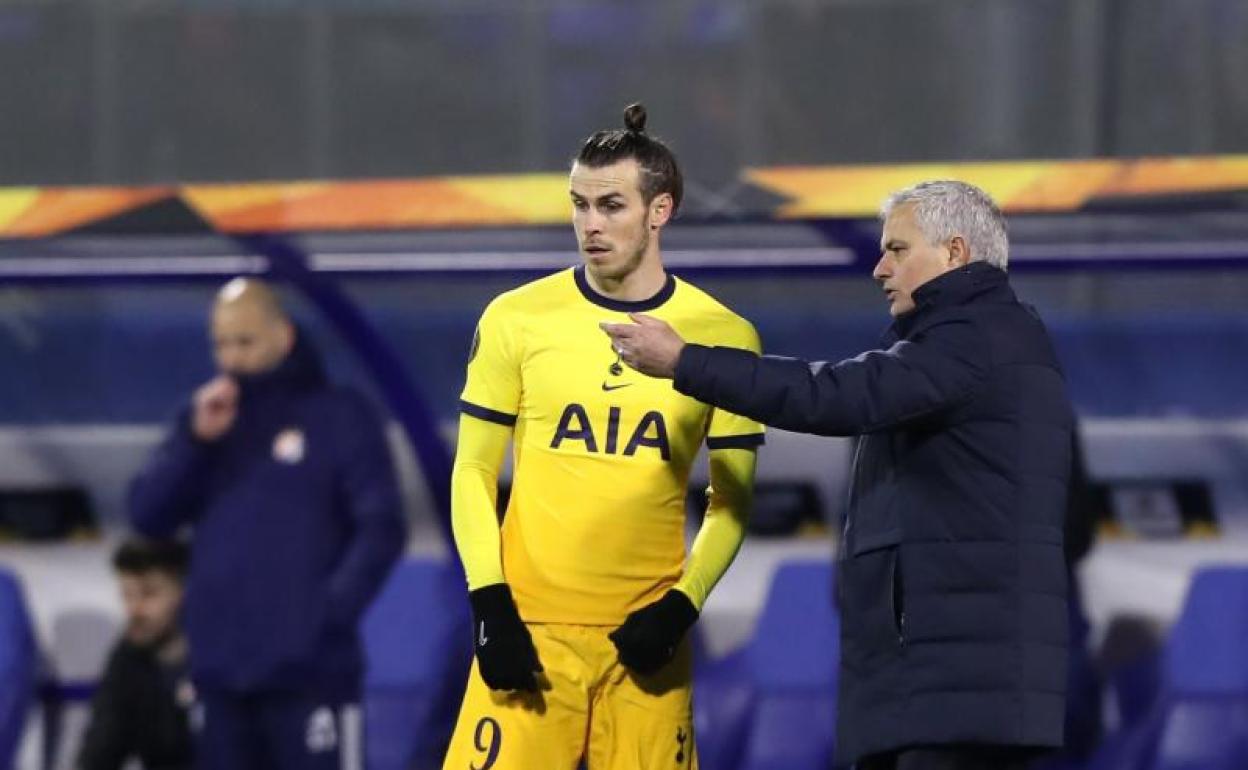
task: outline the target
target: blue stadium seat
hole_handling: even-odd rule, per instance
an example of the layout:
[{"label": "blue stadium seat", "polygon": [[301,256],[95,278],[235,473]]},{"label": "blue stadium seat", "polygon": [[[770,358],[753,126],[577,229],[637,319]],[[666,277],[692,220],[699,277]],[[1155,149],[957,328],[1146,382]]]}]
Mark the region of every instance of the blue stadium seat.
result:
[{"label": "blue stadium seat", "polygon": [[37,674],[38,658],[30,619],[20,585],[10,572],[0,569],[0,768],[8,770],[14,766],[14,757],[21,738],[26,718],[33,701]]},{"label": "blue stadium seat", "polygon": [[834,748],[836,675],[839,658],[839,623],[832,596],[833,565],[825,561],[788,562],[777,569],[754,635],[745,652],[747,668],[754,692],[754,703],[738,770],[824,770],[831,766]]},{"label": "blue stadium seat", "polygon": [[833,694],[787,693],[760,697],[753,714],[749,741],[742,770],[827,770],[831,765],[834,748],[835,712],[835,698]]},{"label": "blue stadium seat", "polygon": [[1090,766],[1096,770],[1230,770],[1248,767],[1248,643],[1248,567],[1217,567],[1201,570],[1195,576],[1180,618],[1172,629],[1164,652],[1162,691],[1151,714],[1127,734],[1113,736]]},{"label": "blue stadium seat", "polygon": [[440,766],[470,662],[471,646],[465,585],[459,570],[439,560],[407,560],[397,567],[364,618],[362,628],[367,664],[364,701],[367,768],[371,770],[403,770]]},{"label": "blue stadium seat", "polygon": [[1248,768],[1248,568],[1226,568],[1203,569],[1194,579],[1182,613],[1172,631],[1164,656],[1165,694],[1170,708],[1159,735],[1153,770],[1204,770],[1208,768]]},{"label": "blue stadium seat", "polygon": [[1236,699],[1180,701],[1172,707],[1166,719],[1156,751],[1156,758],[1152,766],[1153,770],[1241,770],[1248,766],[1248,697]]},{"label": "blue stadium seat", "polygon": [[709,660],[699,654],[696,659],[693,711],[694,733],[701,767],[729,770],[737,766],[747,734],[747,728],[754,703],[754,688],[747,667],[747,650],[739,649],[719,659]]}]

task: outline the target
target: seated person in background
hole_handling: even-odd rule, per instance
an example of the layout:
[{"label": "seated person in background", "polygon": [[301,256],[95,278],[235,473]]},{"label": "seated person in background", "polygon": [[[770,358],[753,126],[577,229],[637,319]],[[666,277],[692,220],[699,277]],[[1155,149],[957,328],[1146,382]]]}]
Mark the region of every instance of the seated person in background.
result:
[{"label": "seated person in background", "polygon": [[193,766],[189,713],[195,699],[187,671],[187,641],[177,622],[183,594],[183,583],[188,566],[188,549],[183,543],[130,540],[122,544],[114,554],[113,565],[118,574],[126,616],[125,632],[111,653],[105,673],[92,701],[91,716],[78,759],[77,770],[118,770],[132,757],[140,760],[144,770],[179,770]]}]

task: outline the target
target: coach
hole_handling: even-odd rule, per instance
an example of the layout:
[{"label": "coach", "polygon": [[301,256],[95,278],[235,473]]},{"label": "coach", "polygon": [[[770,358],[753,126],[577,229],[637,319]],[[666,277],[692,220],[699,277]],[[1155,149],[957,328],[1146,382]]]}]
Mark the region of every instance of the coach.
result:
[{"label": "coach", "polygon": [[358,392],[329,384],[310,341],[300,335],[268,285],[256,279],[235,279],[220,290],[213,305],[210,331],[219,375],[195,391],[190,404],[132,484],[129,509],[135,528],[152,537],[167,537],[186,523],[193,528],[191,568],[187,588],[185,626],[189,637],[191,673],[204,710],[196,747],[197,770],[343,770],[361,767],[360,692],[363,664],[358,622],[403,549],[405,530],[397,484],[380,420]]},{"label": "coach", "polygon": [[1006,275],[1008,243],[1003,216],[985,192],[964,183],[936,180],[892,194],[883,207],[882,255],[872,274],[887,296],[893,323],[881,348],[838,363],[816,363],[685,343],[661,321],[636,315],[633,324],[603,324],[626,363],[650,375],[675,378],[675,389],[707,403],[783,429],[825,435],[860,436],[838,569],[842,633],[837,736],[838,759],[871,770],[1024,767],[1034,754],[1062,743],[1067,635],[1062,529],[1071,459],[1073,414],[1049,336],[1035,312],[1017,300]]}]

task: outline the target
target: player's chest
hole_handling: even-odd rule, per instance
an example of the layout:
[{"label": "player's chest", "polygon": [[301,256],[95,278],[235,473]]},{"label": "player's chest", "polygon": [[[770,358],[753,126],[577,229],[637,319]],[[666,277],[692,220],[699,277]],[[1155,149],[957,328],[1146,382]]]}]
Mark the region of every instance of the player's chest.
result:
[{"label": "player's chest", "polygon": [[593,433],[601,447],[625,447],[630,436],[639,431],[647,435],[657,435],[660,421],[665,433],[687,435],[703,431],[709,414],[706,406],[675,391],[670,380],[651,378],[627,367],[614,353],[605,334],[599,333],[581,338],[555,340],[530,347],[524,361],[522,375],[522,413],[533,425],[544,425],[553,431],[573,429]]}]

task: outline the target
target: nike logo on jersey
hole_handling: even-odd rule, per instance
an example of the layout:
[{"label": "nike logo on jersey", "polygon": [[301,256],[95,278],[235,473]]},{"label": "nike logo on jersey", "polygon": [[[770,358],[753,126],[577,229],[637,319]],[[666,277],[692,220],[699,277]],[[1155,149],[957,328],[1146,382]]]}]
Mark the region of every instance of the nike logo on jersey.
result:
[{"label": "nike logo on jersey", "polygon": [[480,622],[479,627],[479,632],[478,647],[483,647],[487,645],[488,639],[486,635],[484,622]]},{"label": "nike logo on jersey", "polygon": [[601,387],[604,392],[608,392],[616,390],[630,386],[635,383],[626,383],[615,385],[610,385],[604,381]]}]

